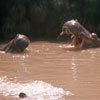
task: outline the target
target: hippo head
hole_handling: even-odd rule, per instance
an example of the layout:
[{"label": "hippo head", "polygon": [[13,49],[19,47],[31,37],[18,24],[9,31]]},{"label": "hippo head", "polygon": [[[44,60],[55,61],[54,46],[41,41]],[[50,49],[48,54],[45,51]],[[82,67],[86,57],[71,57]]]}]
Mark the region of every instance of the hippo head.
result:
[{"label": "hippo head", "polygon": [[85,46],[85,48],[92,47],[96,47],[100,46],[100,39],[98,39],[97,35],[95,33],[91,34],[76,20],[72,20],[65,22],[63,26],[62,27],[62,31],[59,36],[59,37],[63,35],[64,34],[69,34],[67,35],[72,34],[72,45],[73,45],[80,48],[84,48]]},{"label": "hippo head", "polygon": [[71,37],[72,40],[73,38],[72,44],[76,46],[80,44],[81,41],[82,43],[82,40],[79,35],[80,33],[84,34],[82,33],[83,31],[82,27],[77,20],[73,20],[72,18],[72,20],[65,22],[63,26],[62,27],[62,31],[59,36],[60,37],[65,34],[69,35],[69,34],[73,35]]},{"label": "hippo head", "polygon": [[18,51],[21,52],[25,50],[28,46],[30,42],[31,41],[27,38],[29,37],[24,36],[26,35],[17,34],[15,38],[13,39],[12,46],[13,47]]},{"label": "hippo head", "polygon": [[23,52],[28,46],[30,42],[30,41],[27,36],[21,34],[17,34],[14,39],[13,39],[1,50],[3,51],[11,53]]},{"label": "hippo head", "polygon": [[62,36],[64,34],[73,34],[78,35],[76,34],[80,32],[80,26],[77,20],[71,20],[69,21],[68,21],[65,23],[64,24],[62,27],[62,33],[61,31],[60,36]]}]

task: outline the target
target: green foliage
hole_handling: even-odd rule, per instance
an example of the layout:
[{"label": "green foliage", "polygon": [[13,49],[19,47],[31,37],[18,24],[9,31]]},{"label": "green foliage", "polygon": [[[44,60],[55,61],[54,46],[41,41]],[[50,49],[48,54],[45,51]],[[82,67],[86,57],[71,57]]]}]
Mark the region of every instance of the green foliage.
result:
[{"label": "green foliage", "polygon": [[56,38],[57,36],[61,31],[62,26],[65,21],[73,19],[78,19],[81,24],[85,27],[91,32],[97,32],[98,36],[99,35],[100,27],[100,15],[99,11],[100,7],[100,1],[98,0],[5,0],[7,1],[1,0],[0,3],[0,25],[1,25],[0,30],[0,34],[5,38],[3,39],[8,39],[12,38],[15,34],[20,33],[25,34],[30,37],[36,38],[37,37],[41,37],[41,38],[45,37]]}]

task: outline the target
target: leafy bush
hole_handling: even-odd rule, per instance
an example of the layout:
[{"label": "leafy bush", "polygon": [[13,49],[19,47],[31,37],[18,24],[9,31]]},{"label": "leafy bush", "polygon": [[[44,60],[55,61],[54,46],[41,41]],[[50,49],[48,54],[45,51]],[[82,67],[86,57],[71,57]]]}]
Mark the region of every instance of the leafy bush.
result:
[{"label": "leafy bush", "polygon": [[0,17],[0,26],[1,24],[0,30],[0,34],[6,39],[12,38],[18,32],[22,33],[34,38],[39,37],[43,38],[44,37],[56,38],[59,33],[61,32],[61,28],[64,22],[68,20],[74,19],[78,19],[81,24],[91,32],[98,32],[96,33],[100,36],[98,33],[99,33],[100,29],[100,15],[99,11],[100,7],[100,1],[98,0],[5,0],[7,1],[1,0],[0,3],[0,8],[1,6],[0,12],[1,16]]}]

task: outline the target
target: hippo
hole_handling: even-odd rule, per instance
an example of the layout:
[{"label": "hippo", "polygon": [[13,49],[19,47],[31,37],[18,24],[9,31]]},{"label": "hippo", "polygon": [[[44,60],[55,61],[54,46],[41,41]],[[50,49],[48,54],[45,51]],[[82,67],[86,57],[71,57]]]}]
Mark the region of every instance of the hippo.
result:
[{"label": "hippo", "polygon": [[13,39],[9,42],[8,43],[4,48],[0,49],[0,51],[3,51],[7,53],[19,53],[24,51],[28,46],[30,42],[30,41],[27,36],[21,34],[17,34],[14,39]]},{"label": "hippo", "polygon": [[91,33],[86,30],[78,21],[79,20],[76,20],[72,19],[72,20],[65,22],[62,27],[62,32],[60,34],[58,38],[64,34],[69,34],[67,35],[72,34],[71,38],[72,40],[72,41],[71,45],[75,47],[74,48],[80,49],[95,48],[100,47],[100,40],[97,36],[96,33]]}]

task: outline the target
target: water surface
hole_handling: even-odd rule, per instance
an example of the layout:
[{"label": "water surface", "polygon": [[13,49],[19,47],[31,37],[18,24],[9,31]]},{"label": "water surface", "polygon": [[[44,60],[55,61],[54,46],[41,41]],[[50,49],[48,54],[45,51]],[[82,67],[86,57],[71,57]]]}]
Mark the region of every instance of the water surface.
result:
[{"label": "water surface", "polygon": [[32,42],[29,47],[29,51],[28,53],[16,54],[8,54],[0,53],[0,100],[20,100],[18,96],[20,92],[23,92],[27,94],[28,96],[29,97],[24,100],[100,100],[100,48],[90,49],[78,51],[71,51],[66,49],[66,45],[68,48],[69,44],[52,42],[44,41],[39,41],[35,42]]}]

